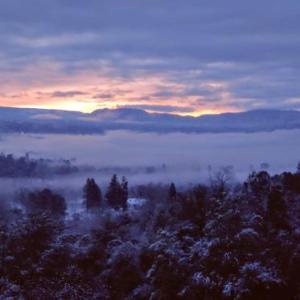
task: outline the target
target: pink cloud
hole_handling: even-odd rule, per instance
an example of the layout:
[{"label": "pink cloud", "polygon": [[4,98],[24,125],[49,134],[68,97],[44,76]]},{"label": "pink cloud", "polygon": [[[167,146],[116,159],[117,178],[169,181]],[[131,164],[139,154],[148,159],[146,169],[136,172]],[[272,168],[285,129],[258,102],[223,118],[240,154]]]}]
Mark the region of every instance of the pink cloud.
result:
[{"label": "pink cloud", "polygon": [[[185,93],[187,89],[191,87],[189,83],[181,83],[177,82],[167,74],[159,73],[147,75],[143,74],[138,74],[129,78],[117,76],[113,69],[100,63],[99,66],[92,69],[85,69],[71,73],[66,73],[62,66],[55,62],[50,61],[38,62],[38,60],[35,64],[27,66],[17,73],[5,74],[5,81],[1,80],[4,74],[0,74],[0,105],[5,106],[32,107],[75,110],[88,112],[101,108],[113,108],[121,106],[136,106],[140,105],[156,107],[159,111],[159,106],[183,107],[177,113],[194,114],[222,112],[228,110],[234,110],[230,105],[230,100],[235,96],[230,93],[228,84],[221,81],[204,81],[197,83],[198,87],[204,87],[213,93],[219,99],[214,103],[211,101],[206,101],[206,95],[190,95]],[[191,107],[190,112],[185,108]],[[167,93],[164,91],[172,91],[172,93]]]}]

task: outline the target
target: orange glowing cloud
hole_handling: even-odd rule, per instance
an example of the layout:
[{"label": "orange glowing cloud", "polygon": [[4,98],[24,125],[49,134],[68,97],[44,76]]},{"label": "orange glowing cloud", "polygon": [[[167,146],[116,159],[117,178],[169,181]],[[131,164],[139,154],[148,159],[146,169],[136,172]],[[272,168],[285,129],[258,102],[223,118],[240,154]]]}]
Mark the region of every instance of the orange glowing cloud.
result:
[{"label": "orange glowing cloud", "polygon": [[[128,78],[119,76],[108,66],[102,65],[94,69],[66,72],[59,63],[49,62],[37,63],[27,67],[13,77],[2,73],[0,87],[0,106],[6,106],[57,109],[89,112],[101,108],[114,108],[126,106],[145,107],[149,111],[159,111],[160,106],[174,108],[174,113],[194,116],[206,113],[218,113],[234,109],[230,105],[230,100],[233,96],[229,91],[229,87],[223,82],[198,82],[197,86],[212,92],[216,96],[218,101],[208,101],[205,95],[190,94],[186,93],[187,88],[191,88],[187,84],[174,81],[167,74],[139,74]],[[169,94],[163,91],[173,91]]]}]

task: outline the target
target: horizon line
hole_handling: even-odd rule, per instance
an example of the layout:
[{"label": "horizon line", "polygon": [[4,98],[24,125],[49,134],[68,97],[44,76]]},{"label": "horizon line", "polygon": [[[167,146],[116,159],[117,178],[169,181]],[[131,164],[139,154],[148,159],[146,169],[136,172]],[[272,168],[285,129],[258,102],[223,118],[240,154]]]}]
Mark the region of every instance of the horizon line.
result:
[{"label": "horizon line", "polygon": [[275,111],[296,112],[300,111],[296,109],[290,109],[268,108],[261,108],[245,110],[232,110],[216,112],[203,111],[203,113],[197,112],[186,113],[174,112],[169,112],[159,111],[147,109],[136,107],[136,108],[124,106],[108,107],[104,107],[98,108],[94,110],[89,111],[85,111],[73,109],[69,109],[63,108],[63,109],[51,107],[26,106],[10,106],[0,105],[0,109],[28,109],[48,111],[67,112],[81,113],[88,115],[93,113],[97,111],[106,110],[116,111],[119,110],[126,110],[124,109],[135,111],[133,110],[139,111],[143,111],[150,114],[172,115],[176,116],[185,117],[192,117],[197,118],[206,115],[212,115],[231,114],[235,114],[248,112],[255,111]]}]

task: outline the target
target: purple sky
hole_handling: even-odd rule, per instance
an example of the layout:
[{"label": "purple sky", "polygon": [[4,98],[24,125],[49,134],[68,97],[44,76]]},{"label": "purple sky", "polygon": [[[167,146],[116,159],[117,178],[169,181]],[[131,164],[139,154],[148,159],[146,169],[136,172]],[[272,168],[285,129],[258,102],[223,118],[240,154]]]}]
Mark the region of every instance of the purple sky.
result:
[{"label": "purple sky", "polygon": [[237,111],[261,108],[300,109],[300,2],[296,0],[268,1],[261,0],[245,1],[193,1],[165,0],[161,1],[115,0],[104,1],[100,0],[2,0],[0,4],[0,105],[57,108],[91,111],[98,108],[126,106],[145,109],[149,111],[168,112],[194,115],[211,112]]}]

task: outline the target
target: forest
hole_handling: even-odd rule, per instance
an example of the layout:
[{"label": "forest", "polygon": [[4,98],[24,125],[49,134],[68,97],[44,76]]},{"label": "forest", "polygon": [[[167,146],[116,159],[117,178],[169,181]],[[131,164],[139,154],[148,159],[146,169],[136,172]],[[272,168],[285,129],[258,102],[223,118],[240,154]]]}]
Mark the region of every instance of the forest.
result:
[{"label": "forest", "polygon": [[58,162],[48,159],[36,159],[30,158],[29,154],[24,155],[26,156],[16,157],[11,154],[0,153],[0,178],[22,178],[27,177],[40,178],[57,175],[65,175],[74,173],[78,172],[78,168],[72,165],[70,160],[62,160]]},{"label": "forest", "polygon": [[[205,299],[299,299],[300,292],[300,171],[300,163],[295,171],[272,175],[266,171],[252,172],[244,183],[231,182],[231,170],[227,168],[222,169],[211,177],[209,183],[180,187],[174,183],[137,185],[130,187],[126,178],[113,175],[107,188],[103,189],[92,177],[83,182],[82,195],[84,212],[67,217],[67,203],[64,197],[57,192],[47,188],[38,190],[24,190],[17,192],[13,202],[17,204],[13,207],[1,202],[0,217],[0,299],[130,299],[134,300]],[[5,160],[2,155],[0,162]]]}]

